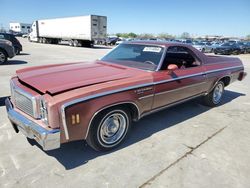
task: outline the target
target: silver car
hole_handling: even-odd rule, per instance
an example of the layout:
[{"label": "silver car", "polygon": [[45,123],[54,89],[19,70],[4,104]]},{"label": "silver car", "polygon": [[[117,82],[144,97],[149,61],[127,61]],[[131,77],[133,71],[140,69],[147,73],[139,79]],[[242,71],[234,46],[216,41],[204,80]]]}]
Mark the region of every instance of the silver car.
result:
[{"label": "silver car", "polygon": [[200,51],[204,53],[211,53],[213,50],[213,48],[211,44],[207,42],[193,42],[192,46],[193,44],[193,48],[194,47]]},{"label": "silver car", "polygon": [[6,62],[8,58],[11,58],[15,56],[14,48],[11,42],[7,40],[1,39],[0,40],[0,64],[2,64]]}]

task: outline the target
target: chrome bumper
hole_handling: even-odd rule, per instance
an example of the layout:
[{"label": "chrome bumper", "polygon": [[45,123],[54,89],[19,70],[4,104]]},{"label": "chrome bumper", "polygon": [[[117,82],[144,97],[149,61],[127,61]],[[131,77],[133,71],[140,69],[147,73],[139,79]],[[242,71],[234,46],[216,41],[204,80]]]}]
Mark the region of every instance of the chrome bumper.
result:
[{"label": "chrome bumper", "polygon": [[8,117],[11,122],[13,126],[13,127],[17,133],[20,131],[27,137],[33,139],[35,139],[38,143],[43,149],[44,150],[50,150],[55,149],[60,147],[60,130],[56,129],[49,131],[45,129],[36,123],[30,120],[21,114],[14,110],[13,106],[10,100],[8,98],[5,100],[6,110],[7,108]]}]

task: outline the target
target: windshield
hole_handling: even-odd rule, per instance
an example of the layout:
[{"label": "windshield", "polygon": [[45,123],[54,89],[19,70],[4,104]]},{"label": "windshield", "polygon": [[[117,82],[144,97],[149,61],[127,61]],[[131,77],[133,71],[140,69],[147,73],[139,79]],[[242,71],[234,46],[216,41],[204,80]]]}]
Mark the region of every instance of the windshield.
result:
[{"label": "windshield", "polygon": [[101,59],[103,61],[108,61],[106,62],[118,64],[141,69],[146,70],[156,70],[157,67],[160,62],[164,49],[163,47],[159,46],[152,45],[136,44],[121,44]]}]

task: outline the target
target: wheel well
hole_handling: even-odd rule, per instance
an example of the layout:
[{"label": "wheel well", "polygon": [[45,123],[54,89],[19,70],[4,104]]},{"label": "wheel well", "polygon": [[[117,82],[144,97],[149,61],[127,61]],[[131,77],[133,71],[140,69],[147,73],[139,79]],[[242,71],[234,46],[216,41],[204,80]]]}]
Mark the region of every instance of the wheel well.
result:
[{"label": "wheel well", "polygon": [[125,107],[130,112],[132,119],[133,120],[135,121],[139,119],[139,115],[140,115],[139,109],[135,103],[125,102],[124,103],[120,103],[112,105],[108,107],[102,109],[97,113],[100,114],[98,113],[105,111],[103,110],[107,110],[111,108],[120,107]]},{"label": "wheel well", "polygon": [[230,82],[231,78],[228,76],[221,78],[220,81],[223,81],[224,85],[227,86],[231,83]]}]

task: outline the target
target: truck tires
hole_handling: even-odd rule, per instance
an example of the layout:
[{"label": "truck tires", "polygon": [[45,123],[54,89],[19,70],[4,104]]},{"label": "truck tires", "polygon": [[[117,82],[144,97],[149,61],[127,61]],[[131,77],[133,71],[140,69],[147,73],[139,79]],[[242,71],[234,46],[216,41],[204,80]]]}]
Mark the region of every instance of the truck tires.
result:
[{"label": "truck tires", "polygon": [[0,64],[4,64],[7,60],[7,56],[6,52],[0,49]]},{"label": "truck tires", "polygon": [[211,107],[214,107],[220,104],[224,91],[224,83],[223,81],[219,81],[215,86],[211,92],[204,97],[204,104]]},{"label": "truck tires", "polygon": [[131,116],[129,112],[126,108],[122,107],[117,107],[115,108],[110,108],[99,113],[93,120],[90,126],[90,128],[87,139],[87,143],[94,149],[98,151],[107,151],[112,149],[116,147],[124,140],[128,133],[130,129],[131,125]]}]

